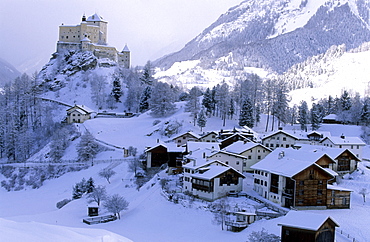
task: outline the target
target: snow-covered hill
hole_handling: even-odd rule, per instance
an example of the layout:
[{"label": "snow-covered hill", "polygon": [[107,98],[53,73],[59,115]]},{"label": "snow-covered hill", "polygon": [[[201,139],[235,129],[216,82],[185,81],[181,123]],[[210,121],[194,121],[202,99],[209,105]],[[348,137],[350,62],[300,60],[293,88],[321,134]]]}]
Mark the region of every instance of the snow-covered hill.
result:
[{"label": "snow-covered hill", "polygon": [[0,86],[3,86],[5,83],[13,80],[21,74],[16,68],[4,60],[3,61],[0,57]]}]

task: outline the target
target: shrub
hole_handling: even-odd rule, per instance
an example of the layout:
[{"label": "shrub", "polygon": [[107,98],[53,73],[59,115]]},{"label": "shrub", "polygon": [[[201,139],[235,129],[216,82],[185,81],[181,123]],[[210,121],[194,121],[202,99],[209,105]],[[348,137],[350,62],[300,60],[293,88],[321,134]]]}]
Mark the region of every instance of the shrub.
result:
[{"label": "shrub", "polygon": [[60,209],[71,201],[71,199],[64,199],[64,200],[57,202],[56,206],[59,210]]}]

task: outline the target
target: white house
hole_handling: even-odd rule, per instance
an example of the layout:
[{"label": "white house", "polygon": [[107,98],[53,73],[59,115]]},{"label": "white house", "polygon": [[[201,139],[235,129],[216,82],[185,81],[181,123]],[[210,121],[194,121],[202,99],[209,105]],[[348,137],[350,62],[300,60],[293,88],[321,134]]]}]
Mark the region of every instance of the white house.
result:
[{"label": "white house", "polygon": [[96,113],[94,110],[83,105],[76,105],[66,110],[67,112],[67,123],[82,123],[87,120],[93,118]]},{"label": "white house", "polygon": [[366,143],[362,141],[359,137],[350,137],[342,135],[340,136],[334,136],[326,137],[320,141],[320,144],[327,147],[338,148],[344,148],[349,150],[354,154],[361,160],[362,160],[362,152],[364,146],[365,148],[366,144]]}]

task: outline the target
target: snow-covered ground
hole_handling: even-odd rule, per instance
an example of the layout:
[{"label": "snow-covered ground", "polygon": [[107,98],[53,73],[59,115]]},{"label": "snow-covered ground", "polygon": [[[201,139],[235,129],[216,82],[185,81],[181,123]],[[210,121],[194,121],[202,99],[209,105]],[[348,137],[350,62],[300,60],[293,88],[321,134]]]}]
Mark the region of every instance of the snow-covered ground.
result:
[{"label": "snow-covered ground", "polygon": [[[112,164],[108,163],[99,163],[85,170],[68,173],[56,179],[45,181],[43,186],[38,189],[7,192],[0,187],[0,232],[2,241],[20,241],[24,240],[33,241],[124,241],[128,239],[134,241],[246,241],[251,231],[259,231],[263,228],[267,229],[269,233],[280,234],[280,228],[278,224],[281,218],[257,221],[241,232],[237,233],[221,230],[220,225],[212,224],[212,214],[200,206],[187,207],[167,201],[161,194],[161,185],[156,177],[137,190],[133,180],[133,173],[128,171],[128,163],[124,161],[113,168],[117,173],[111,180],[111,184],[97,175],[100,170]],[[171,117],[158,119],[162,122],[153,127],[154,118],[147,114],[132,118],[124,119],[94,119],[79,125],[81,129],[87,128],[96,138],[115,145],[126,147],[130,145],[139,148],[140,152],[148,145],[152,145],[157,139],[168,140],[157,133],[153,133],[162,124],[171,119],[176,119],[183,122],[182,133],[191,130],[199,134],[199,128],[191,123],[191,119],[188,113],[183,112],[184,103],[178,103],[178,112]],[[95,180],[96,185],[102,185],[106,186],[108,194],[119,194],[125,197],[130,203],[128,210],[122,212],[122,219],[103,224],[87,225],[82,222],[83,218],[87,217],[87,201],[86,196],[71,202],[60,209],[56,208],[56,203],[67,198],[71,198],[73,186],[83,178],[87,179],[91,177]],[[370,215],[370,200],[364,203],[359,191],[363,187],[370,191],[370,170],[361,164],[359,170],[343,181],[340,186],[352,189],[352,209],[311,211],[311,212],[330,215],[339,223],[344,232],[348,233],[358,241],[366,241],[370,236],[370,231],[366,229]],[[226,126],[222,128],[222,121],[218,118],[209,118],[205,130],[231,129],[237,127],[237,120],[227,120]],[[356,135],[360,127],[323,125],[321,129],[338,133],[344,131],[348,135]],[[120,158],[122,150],[117,150],[99,154],[98,159]],[[248,178],[245,182],[244,190],[251,191],[253,186],[251,176],[247,174]],[[66,150],[65,158],[75,156],[74,144]],[[246,203],[247,198],[228,198],[233,202]],[[261,123],[255,130],[263,131],[265,126],[263,117]],[[347,241],[339,236],[337,241]],[[159,176],[167,176],[164,172]],[[102,207],[101,213],[106,213]],[[146,135],[152,133],[150,137]]]}]

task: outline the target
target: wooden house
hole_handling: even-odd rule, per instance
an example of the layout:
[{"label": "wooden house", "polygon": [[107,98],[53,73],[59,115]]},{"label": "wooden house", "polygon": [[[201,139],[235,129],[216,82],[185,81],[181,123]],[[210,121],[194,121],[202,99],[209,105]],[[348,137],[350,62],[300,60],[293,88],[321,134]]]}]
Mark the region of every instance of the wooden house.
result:
[{"label": "wooden house", "polygon": [[93,118],[95,111],[83,105],[76,105],[68,109],[67,110],[67,123],[82,123],[87,120]]},{"label": "wooden house", "polygon": [[[298,209],[319,208],[342,208],[342,205],[338,204],[327,206],[329,193],[332,193],[328,189],[328,185],[335,177],[336,173],[329,169],[321,167],[320,164],[329,164],[334,162],[327,154],[323,155],[315,152],[309,155],[305,154],[293,149],[286,149],[280,148],[275,150],[251,168],[255,169],[254,178],[254,190],[264,197],[284,207],[294,207]],[[348,205],[350,201],[348,199]]]},{"label": "wooden house", "polygon": [[186,132],[173,138],[173,140],[178,147],[185,145],[188,141],[196,141],[196,142],[200,141],[200,136],[192,132]]},{"label": "wooden house", "polygon": [[222,140],[234,135],[235,134],[239,134],[246,138],[251,139],[249,140],[254,140],[254,134],[251,130],[243,128],[244,129],[235,128],[235,127],[231,130],[220,130],[218,137]]},{"label": "wooden house", "polygon": [[180,147],[175,146],[177,145],[172,144],[168,143],[170,144],[158,144],[150,148],[147,148],[145,151],[147,158],[146,163],[146,167],[148,168],[155,167],[159,167],[164,164],[168,165],[169,170],[172,170],[181,169],[182,165],[182,157],[184,150],[184,148]]},{"label": "wooden house", "polygon": [[99,207],[96,202],[93,203],[88,206],[88,216],[92,217],[94,216],[98,216],[99,214]]},{"label": "wooden house", "polygon": [[335,114],[330,114],[328,115],[324,117],[323,116],[322,122],[325,124],[340,124],[341,122],[339,120],[337,115]]},{"label": "wooden house", "polygon": [[238,141],[249,142],[253,142],[252,140],[248,138],[241,134],[237,133],[236,133],[220,141],[220,148],[222,149]]},{"label": "wooden house", "polygon": [[283,217],[278,225],[281,226],[281,242],[296,242],[298,241],[303,242],[335,242],[335,228],[340,226],[334,219],[329,216],[304,212],[291,211],[284,217]]}]

